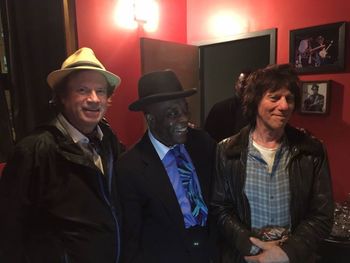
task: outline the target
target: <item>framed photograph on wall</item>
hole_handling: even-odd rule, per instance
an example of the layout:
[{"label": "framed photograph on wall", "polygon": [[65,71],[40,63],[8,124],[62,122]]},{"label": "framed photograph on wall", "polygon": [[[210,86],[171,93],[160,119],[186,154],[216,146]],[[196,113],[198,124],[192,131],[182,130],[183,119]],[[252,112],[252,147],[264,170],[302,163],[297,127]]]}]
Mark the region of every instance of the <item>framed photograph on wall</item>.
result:
[{"label": "framed photograph on wall", "polygon": [[289,62],[295,65],[296,69],[299,73],[320,73],[342,71],[345,67],[345,46],[346,26],[346,22],[339,22],[335,23],[293,30],[290,31],[290,47]]},{"label": "framed photograph on wall", "polygon": [[326,114],[329,112],[330,90],[331,80],[327,80],[325,81],[302,81],[301,90],[301,98],[300,113],[307,114]]}]

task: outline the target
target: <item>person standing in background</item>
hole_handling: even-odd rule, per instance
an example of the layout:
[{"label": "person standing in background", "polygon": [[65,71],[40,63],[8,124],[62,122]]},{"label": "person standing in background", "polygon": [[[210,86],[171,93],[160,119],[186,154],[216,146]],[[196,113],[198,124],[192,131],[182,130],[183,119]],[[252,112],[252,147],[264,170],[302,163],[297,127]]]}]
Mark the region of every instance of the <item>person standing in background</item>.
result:
[{"label": "person standing in background", "polygon": [[243,113],[242,104],[242,96],[246,85],[247,79],[251,73],[251,70],[242,70],[235,84],[235,92],[233,96],[229,98],[219,102],[214,105],[208,114],[205,122],[204,129],[218,142],[222,141],[221,140],[233,135],[240,131],[240,129],[247,125],[248,123]]}]

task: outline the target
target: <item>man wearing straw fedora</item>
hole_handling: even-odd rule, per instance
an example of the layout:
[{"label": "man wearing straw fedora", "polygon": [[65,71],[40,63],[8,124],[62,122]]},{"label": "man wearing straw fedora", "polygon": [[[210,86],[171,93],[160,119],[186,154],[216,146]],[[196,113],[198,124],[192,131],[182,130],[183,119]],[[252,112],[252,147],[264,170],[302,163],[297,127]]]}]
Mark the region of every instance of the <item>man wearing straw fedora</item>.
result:
[{"label": "man wearing straw fedora", "polygon": [[64,61],[61,68],[50,73],[47,80],[54,93],[54,101],[58,111],[57,117],[49,124],[41,126],[28,136],[19,142],[3,173],[0,183],[0,262],[5,263],[29,262],[42,263],[75,263],[79,262],[90,263],[118,263],[120,252],[120,226],[119,209],[115,186],[115,162],[121,150],[121,145],[107,124],[102,119],[106,111],[109,99],[120,82],[120,78],[106,70],[90,48],[81,48]]},{"label": "man wearing straw fedora", "polygon": [[138,84],[139,99],[129,106],[130,110],[143,112],[148,125],[148,129],[141,140],[117,161],[118,184],[123,210],[123,253],[125,262],[160,263],[212,263],[211,246],[208,212],[208,202],[216,143],[207,133],[188,127],[189,115],[188,107],[185,98],[195,93],[196,89],[183,90],[182,85],[173,71],[166,70],[149,73],[141,77]]}]

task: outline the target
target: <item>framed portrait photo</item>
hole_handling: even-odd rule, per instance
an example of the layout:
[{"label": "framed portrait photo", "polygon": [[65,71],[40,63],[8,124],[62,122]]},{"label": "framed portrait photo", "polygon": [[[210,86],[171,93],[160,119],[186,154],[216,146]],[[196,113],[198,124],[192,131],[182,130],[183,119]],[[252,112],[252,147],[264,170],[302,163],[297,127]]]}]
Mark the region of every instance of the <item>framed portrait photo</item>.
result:
[{"label": "framed portrait photo", "polygon": [[290,31],[290,47],[289,62],[294,65],[298,73],[321,73],[341,71],[345,69],[345,46],[346,26],[346,22],[339,22],[335,23],[293,30]]},{"label": "framed portrait photo", "polygon": [[307,114],[327,114],[329,111],[330,94],[330,90],[331,80],[325,81],[302,81],[301,86],[301,98],[300,113]]}]

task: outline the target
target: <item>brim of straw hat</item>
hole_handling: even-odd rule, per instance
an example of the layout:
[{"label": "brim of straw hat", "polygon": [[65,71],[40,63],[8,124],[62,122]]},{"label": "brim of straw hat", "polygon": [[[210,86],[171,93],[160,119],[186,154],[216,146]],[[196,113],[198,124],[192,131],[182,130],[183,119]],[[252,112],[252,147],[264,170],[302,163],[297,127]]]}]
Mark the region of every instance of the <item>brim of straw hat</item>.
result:
[{"label": "brim of straw hat", "polygon": [[156,94],[148,96],[141,98],[134,102],[129,105],[129,110],[134,111],[141,111],[143,110],[145,106],[156,103],[171,100],[190,96],[196,93],[198,91],[195,89],[191,89],[189,90],[181,91],[165,93]]},{"label": "brim of straw hat", "polygon": [[118,87],[121,82],[121,78],[116,75],[106,70],[91,66],[76,66],[78,67],[56,70],[50,73],[47,78],[47,81],[49,85],[54,90],[58,83],[59,83],[72,72],[78,70],[93,70],[99,72],[106,77],[106,79],[108,83],[111,87],[112,88],[111,92],[112,92]]}]

